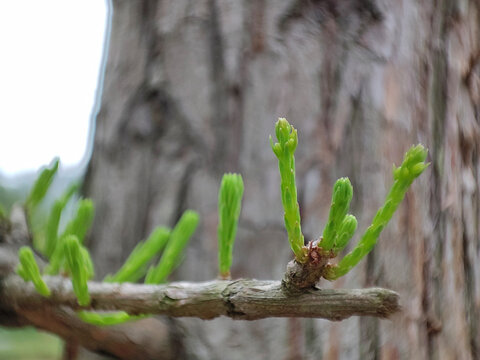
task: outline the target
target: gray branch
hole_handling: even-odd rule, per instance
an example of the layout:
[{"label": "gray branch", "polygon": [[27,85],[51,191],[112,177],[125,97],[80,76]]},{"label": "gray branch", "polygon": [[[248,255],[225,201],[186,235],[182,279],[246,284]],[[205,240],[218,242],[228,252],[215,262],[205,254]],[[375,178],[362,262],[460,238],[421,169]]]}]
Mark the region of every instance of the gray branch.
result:
[{"label": "gray branch", "polygon": [[[89,290],[92,300],[90,306],[83,309],[102,310],[122,310],[132,314],[155,314],[176,317],[197,317],[203,319],[210,319],[221,316],[226,316],[234,319],[253,320],[271,317],[291,317],[322,318],[332,320],[341,320],[355,315],[366,316],[387,317],[400,309],[398,294],[390,290],[380,288],[352,289],[318,289],[314,288],[297,292],[286,291],[279,281],[266,281],[241,279],[232,281],[218,280],[196,283],[180,282],[163,285],[117,284],[89,282]],[[37,293],[31,283],[26,283],[19,277],[12,274],[3,279],[0,291],[0,297],[3,308],[10,308],[14,311],[25,309],[34,309],[41,312],[43,307],[55,307],[64,306],[74,309],[80,309],[73,291],[70,280],[60,277],[44,277],[52,293],[50,298],[43,297]]]}]

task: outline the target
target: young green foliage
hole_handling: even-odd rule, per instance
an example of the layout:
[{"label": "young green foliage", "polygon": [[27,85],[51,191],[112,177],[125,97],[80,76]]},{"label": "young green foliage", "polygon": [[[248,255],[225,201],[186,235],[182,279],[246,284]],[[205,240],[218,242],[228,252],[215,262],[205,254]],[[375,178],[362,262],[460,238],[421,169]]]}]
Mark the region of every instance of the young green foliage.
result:
[{"label": "young green foliage", "polygon": [[55,247],[50,257],[49,262],[45,269],[45,273],[49,275],[58,275],[65,261],[65,255],[64,244],[66,236],[62,236],[57,239]]},{"label": "young green foliage", "polygon": [[70,235],[75,235],[81,243],[83,243],[85,236],[92,224],[94,216],[94,205],[91,199],[83,199],[78,202],[78,207],[77,212],[75,216],[67,225],[63,234],[63,236]]},{"label": "young green foliage", "polygon": [[90,254],[88,250],[85,246],[80,245],[80,249],[84,266],[87,279],[91,279],[93,278],[95,274],[94,269],[93,262],[92,262]]},{"label": "young green foliage", "polygon": [[20,263],[17,269],[17,273],[26,281],[32,281],[34,285],[37,292],[46,297],[50,297],[50,291],[49,289],[41,277],[39,269],[32,250],[29,246],[24,246],[19,249],[19,259]]},{"label": "young green foliage", "polygon": [[55,201],[51,208],[47,222],[45,232],[45,247],[44,252],[47,257],[51,257],[55,248],[57,240],[58,232],[58,227],[60,222],[61,214],[64,208],[65,204],[64,204],[61,199]]},{"label": "young green foliage", "polygon": [[124,323],[128,321],[138,320],[147,317],[144,315],[140,315],[136,316],[130,315],[126,312],[122,311],[108,312],[103,312],[101,313],[81,310],[76,313],[82,321],[99,326],[107,326],[119,324]]},{"label": "young green foliage", "polygon": [[241,205],[244,188],[242,177],[238,174],[224,174],[221,184],[218,197],[218,205],[219,221],[217,230],[219,253],[218,252],[219,270],[220,276],[224,278],[228,278],[230,274],[230,269],[232,262],[232,257],[233,247],[235,239],[238,221],[241,209]]},{"label": "young green foliage", "polygon": [[93,266],[88,251],[83,249],[78,239],[75,235],[68,235],[64,240],[64,247],[67,269],[71,275],[73,288],[78,300],[78,303],[83,306],[90,304],[90,296],[88,290],[87,280],[93,276]]},{"label": "young green foliage", "polygon": [[48,190],[58,169],[59,163],[59,158],[55,158],[51,166],[44,169],[37,178],[30,192],[26,202],[26,205],[29,211],[32,212],[44,197]]},{"label": "young green foliage", "polygon": [[[323,232],[323,237],[319,245],[326,250],[331,250],[335,245],[336,247],[339,240],[337,240],[341,233],[342,226],[347,214],[353,194],[353,188],[348,178],[342,178],[337,180],[333,188],[332,199],[328,221]],[[350,239],[345,239],[345,230],[341,235],[342,237],[341,243]]]},{"label": "young green foliage", "polygon": [[78,184],[74,184],[68,188],[61,198],[57,199],[52,206],[50,212],[49,217],[47,221],[45,233],[45,254],[47,257],[51,257],[55,248],[57,240],[58,234],[58,229],[60,221],[61,215],[66,205],[75,192],[78,190]]},{"label": "young green foliage", "polygon": [[135,248],[119,271],[114,276],[107,276],[104,281],[111,282],[134,282],[139,280],[146,272],[146,266],[152,259],[155,256],[164,248],[170,236],[170,232],[168,228],[164,227],[157,227],[145,242],[140,242]]},{"label": "young green foliage", "polygon": [[301,223],[299,207],[297,200],[297,193],[295,181],[295,161],[294,154],[298,141],[297,130],[292,126],[288,122],[285,118],[279,118],[276,124],[275,129],[276,135],[278,142],[274,144],[270,136],[270,142],[273,152],[278,157],[279,165],[278,163],[281,179],[281,196],[284,209],[284,220],[290,245],[298,261],[303,263],[306,259],[304,249],[304,237],[301,231]]},{"label": "young green foliage", "polygon": [[[138,281],[141,277],[145,275],[147,263],[164,248],[170,236],[170,230],[165,227],[157,227],[145,242],[140,242],[134,249],[120,270],[114,276],[108,276],[103,280],[106,282],[133,282]],[[146,317],[149,315],[132,316],[125,312],[121,311],[117,312],[99,313],[87,311],[81,311],[77,314],[82,320],[88,323],[99,326],[106,326],[120,324],[129,321],[138,320]]]},{"label": "young green foliage", "polygon": [[342,251],[345,248],[349,241],[353,236],[357,227],[357,221],[354,215],[349,214],[346,215],[341,224],[337,234],[333,249],[334,254],[336,255]]},{"label": "young green foliage", "polygon": [[391,218],[403,199],[407,190],[415,178],[416,178],[430,165],[424,162],[427,156],[427,150],[420,144],[410,148],[405,155],[403,162],[400,167],[394,169],[393,174],[394,182],[386,198],[384,205],[379,209],[372,222],[363,235],[356,247],[340,261],[336,267],[331,267],[324,277],[330,280],[336,279],[346,274],[366,255],[370,252],[376,243],[381,232]]},{"label": "young green foliage", "polygon": [[165,250],[157,266],[149,268],[145,281],[146,284],[158,284],[164,282],[169,274],[171,273],[178,262],[179,257],[193,234],[199,222],[199,216],[195,211],[187,210],[181,217],[173,230],[171,234]]},{"label": "young green foliage", "polygon": [[50,245],[54,250],[50,249],[51,253],[50,252],[49,264],[46,268],[46,273],[50,275],[55,275],[59,273],[65,262],[65,256],[66,252],[64,247],[65,239],[70,235],[74,235],[79,241],[81,245],[93,221],[94,213],[94,207],[93,202],[89,199],[84,199],[79,202],[77,212],[75,216],[67,225],[62,235],[56,238],[54,246]]}]

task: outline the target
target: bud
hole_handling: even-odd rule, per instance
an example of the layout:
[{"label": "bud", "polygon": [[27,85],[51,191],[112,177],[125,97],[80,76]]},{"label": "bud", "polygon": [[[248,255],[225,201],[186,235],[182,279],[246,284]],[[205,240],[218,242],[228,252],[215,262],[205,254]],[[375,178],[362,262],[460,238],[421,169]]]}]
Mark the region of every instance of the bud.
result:
[{"label": "bud", "polygon": [[286,142],[285,146],[292,155],[295,151],[298,143],[298,136],[297,131],[292,125],[291,127],[292,131],[291,132],[289,135],[288,141]]},{"label": "bud", "polygon": [[337,180],[333,188],[332,201],[328,221],[323,233],[323,238],[320,245],[322,247],[326,250],[330,250],[334,245],[335,239],[340,230],[341,225],[349,209],[350,202],[353,196],[353,188],[348,178],[344,177]]},{"label": "bud", "polygon": [[335,244],[335,252],[337,253],[344,249],[350,240],[353,236],[357,227],[357,221],[354,215],[348,214],[344,219],[340,227],[337,238]]},{"label": "bud", "polygon": [[285,118],[279,118],[276,124],[275,128],[276,136],[280,144],[284,144],[288,141],[291,129],[291,126]]},{"label": "bud", "polygon": [[427,150],[420,144],[416,145],[418,146],[413,146],[408,150],[400,167],[394,170],[394,179],[405,183],[408,185],[417,177],[427,168],[429,164],[425,164],[425,160],[427,156]]},{"label": "bud", "polygon": [[274,143],[271,136],[270,135],[269,139],[271,147],[274,153],[277,157],[278,158],[280,158],[282,154],[282,148],[280,144],[278,143]]},{"label": "bud", "polygon": [[286,142],[285,147],[290,154],[293,154],[295,151],[295,146],[296,146],[295,142],[293,138],[291,138]]},{"label": "bud", "polygon": [[418,177],[428,166],[428,164],[420,163],[418,163],[411,168],[411,172],[414,177]]},{"label": "bud", "polygon": [[74,235],[68,235],[64,241],[65,256],[67,267],[71,275],[72,281],[73,289],[77,297],[78,303],[83,306],[90,304],[90,297],[88,290],[87,280],[89,271],[87,261],[83,256],[78,238]]},{"label": "bud", "polygon": [[334,186],[333,194],[333,198],[332,200],[337,203],[338,202],[350,202],[352,198],[353,194],[353,188],[348,178],[345,177],[343,178],[338,179]]},{"label": "bud", "polygon": [[420,144],[411,147],[407,152],[404,157],[404,161],[403,162],[406,167],[410,167],[414,165],[415,164],[424,162],[427,156],[427,150]]},{"label": "bud", "polygon": [[41,277],[39,269],[32,250],[29,246],[24,246],[19,249],[19,259],[20,263],[17,272],[25,281],[32,281],[34,285],[37,292],[46,297],[50,297],[50,291],[49,289]]}]

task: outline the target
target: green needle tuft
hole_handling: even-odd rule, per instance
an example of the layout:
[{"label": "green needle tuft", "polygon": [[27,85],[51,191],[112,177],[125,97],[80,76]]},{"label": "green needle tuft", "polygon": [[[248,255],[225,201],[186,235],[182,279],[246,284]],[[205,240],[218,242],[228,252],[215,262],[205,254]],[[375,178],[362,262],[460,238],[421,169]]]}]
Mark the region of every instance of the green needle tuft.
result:
[{"label": "green needle tuft", "polygon": [[162,227],[157,227],[145,242],[140,242],[132,252],[120,270],[114,276],[109,276],[103,281],[112,282],[116,282],[120,283],[125,282],[134,282],[139,280],[146,272],[146,266],[152,259],[155,256],[164,248],[170,236],[170,232],[168,228]]},{"label": "green needle tuft", "polygon": [[64,246],[67,269],[71,275],[73,288],[78,300],[79,305],[85,306],[90,303],[90,296],[88,290],[87,280],[93,276],[93,267],[88,251],[82,249],[82,247],[78,239],[75,235],[68,235],[64,240]]},{"label": "green needle tuft", "polygon": [[187,210],[181,217],[172,232],[164,252],[157,266],[149,268],[145,281],[146,284],[157,284],[165,282],[167,277],[168,277],[178,263],[181,254],[194,232],[199,222],[199,216],[195,211]]},{"label": "green needle tuft", "polygon": [[376,243],[380,233],[392,217],[394,213],[403,199],[407,190],[414,180],[427,168],[429,164],[424,162],[427,156],[427,150],[421,144],[413,146],[408,150],[400,167],[394,168],[393,172],[394,182],[386,198],[383,206],[379,209],[374,218],[371,225],[366,230],[356,247],[340,261],[338,265],[329,268],[324,277],[330,280],[336,279],[346,274],[366,255],[370,252]]},{"label": "green needle tuft", "polygon": [[45,255],[50,258],[54,251],[55,247],[57,243],[58,233],[58,229],[62,212],[70,199],[73,195],[78,189],[78,184],[73,184],[75,185],[70,186],[61,198],[55,201],[51,208],[48,220],[47,221],[45,238],[46,236]]},{"label": "green needle tuft", "polygon": [[218,206],[219,220],[217,232],[218,236],[218,242],[219,252],[218,256],[219,262],[219,273],[222,278],[229,278],[230,274],[230,269],[232,262],[232,257],[233,247],[235,239],[238,221],[241,209],[241,205],[244,188],[242,177],[238,174],[225,174],[222,179],[218,199]]},{"label": "green needle tuft", "polygon": [[284,220],[286,229],[288,234],[288,238],[291,248],[299,262],[305,262],[306,258],[304,248],[304,237],[301,231],[301,223],[299,207],[297,199],[297,193],[295,181],[295,162],[294,153],[298,143],[298,139],[297,130],[292,126],[288,122],[285,118],[279,118],[275,127],[275,131],[278,142],[275,144],[270,136],[271,147],[279,162],[278,164],[281,178],[281,196],[284,209]]},{"label": "green needle tuft", "polygon": [[77,312],[77,314],[81,320],[88,323],[99,326],[107,326],[119,324],[124,323],[128,321],[138,320],[146,317],[149,315],[137,315],[139,316],[130,315],[126,312],[122,311],[108,312],[103,312],[101,313],[82,310]]},{"label": "green needle tuft", "polygon": [[17,269],[17,273],[26,281],[32,281],[34,285],[37,292],[46,297],[49,297],[51,293],[49,289],[41,277],[39,269],[32,250],[29,246],[24,246],[19,249],[19,259],[20,263]]},{"label": "green needle tuft", "polygon": [[333,249],[335,255],[341,252],[347,245],[350,239],[352,238],[357,227],[357,221],[354,215],[349,214],[345,216],[345,217],[340,226],[340,228],[337,234]]},{"label": "green needle tuft", "polygon": [[63,236],[70,235],[75,235],[82,244],[85,237],[93,221],[94,215],[94,205],[91,199],[83,199],[79,201],[78,206],[77,212],[75,216],[67,225],[63,234]]},{"label": "green needle tuft", "polygon": [[[321,247],[326,250],[331,250],[334,246],[342,224],[347,214],[353,194],[353,188],[348,178],[342,178],[337,180],[333,188],[332,199],[328,221],[323,233],[323,238],[320,243]],[[349,239],[345,240],[348,242]]]},{"label": "green needle tuft", "polygon": [[43,199],[49,188],[59,167],[59,159],[57,158],[53,160],[51,165],[43,170],[37,178],[31,190],[26,202],[27,209],[32,213],[36,207],[41,201]]}]

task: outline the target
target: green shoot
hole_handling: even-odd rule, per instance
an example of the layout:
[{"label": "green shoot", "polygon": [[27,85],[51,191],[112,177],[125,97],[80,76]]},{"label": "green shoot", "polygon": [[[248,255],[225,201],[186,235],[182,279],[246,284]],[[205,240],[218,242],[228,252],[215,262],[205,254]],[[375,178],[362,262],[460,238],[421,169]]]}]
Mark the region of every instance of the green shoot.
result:
[{"label": "green shoot", "polygon": [[164,227],[157,227],[145,242],[140,242],[132,252],[120,270],[114,276],[109,276],[103,281],[112,282],[116,282],[120,283],[125,282],[133,282],[138,281],[141,277],[145,275],[147,263],[164,248],[170,236],[170,230]]},{"label": "green shoot", "polygon": [[372,250],[376,243],[380,233],[392,217],[404,197],[406,192],[413,181],[416,178],[427,168],[429,164],[425,162],[427,151],[421,144],[410,148],[405,155],[403,162],[400,167],[394,169],[393,174],[394,182],[386,198],[383,206],[379,209],[372,222],[363,235],[356,247],[340,261],[338,265],[330,267],[324,276],[328,280],[334,280],[346,274],[366,255]]},{"label": "green shoot", "polygon": [[64,194],[60,199],[56,200],[52,206],[46,226],[46,232],[45,236],[46,240],[45,249],[45,254],[47,257],[51,257],[55,248],[57,240],[58,234],[58,229],[62,212],[73,194],[78,190],[78,184],[75,184],[70,187],[67,190]]},{"label": "green shoot", "polygon": [[65,206],[64,202],[60,199],[61,200],[56,200],[52,206],[46,226],[45,233],[45,254],[47,257],[51,257],[56,245],[58,232],[58,228],[60,221],[61,214]]},{"label": "green shoot", "polygon": [[274,144],[270,136],[270,142],[273,152],[277,156],[279,163],[279,168],[281,179],[281,196],[284,209],[284,219],[285,225],[288,235],[288,240],[297,260],[302,263],[306,261],[304,246],[304,237],[301,231],[301,223],[295,180],[295,161],[294,154],[298,141],[297,130],[292,126],[288,122],[285,118],[279,118],[275,126],[276,136],[279,142]]},{"label": "green shoot", "polygon": [[237,174],[225,174],[222,179],[218,199],[218,204],[219,220],[217,232],[218,232],[218,240],[219,252],[218,256],[219,262],[219,273],[222,278],[229,278],[230,274],[230,269],[232,262],[232,254],[241,207],[241,203],[244,189],[243,181],[241,175]]},{"label": "green shoot", "polygon": [[70,235],[75,235],[81,243],[83,243],[85,236],[91,225],[93,221],[94,215],[94,205],[91,199],[83,199],[79,201],[76,215],[67,225],[63,234],[63,236]]},{"label": "green shoot", "polygon": [[157,266],[149,268],[145,281],[146,284],[156,284],[163,283],[173,270],[178,261],[179,257],[193,234],[199,222],[199,216],[195,211],[187,210],[181,217],[172,232],[164,252]]},{"label": "green shoot", "polygon": [[[113,276],[108,276],[103,280],[106,282],[135,282],[146,274],[146,266],[151,259],[163,249],[169,238],[170,234],[169,228],[161,227],[157,227],[145,242],[140,242],[132,252],[120,270]],[[148,315],[133,316],[123,311],[102,313],[87,311],[81,311],[77,314],[82,320],[88,323],[99,326],[106,326],[120,324],[129,321],[138,320],[147,317]]]},{"label": "green shoot", "polygon": [[354,215],[349,214],[345,216],[345,217],[341,224],[334,244],[333,251],[335,256],[337,255],[345,248],[349,241],[353,236],[357,227],[357,221]]},{"label": "green shoot", "polygon": [[51,166],[44,169],[37,178],[31,190],[26,202],[26,205],[29,211],[32,212],[44,197],[48,190],[58,169],[59,163],[59,158],[55,158]]},{"label": "green shoot", "polygon": [[68,235],[64,240],[64,249],[67,268],[72,278],[73,289],[77,297],[79,305],[84,306],[90,304],[90,296],[88,290],[87,280],[93,276],[93,267],[88,251],[82,249],[82,247],[78,239],[75,235]]},{"label": "green shoot", "polygon": [[80,245],[80,250],[82,255],[85,272],[87,279],[91,279],[93,278],[95,274],[94,269],[93,262],[92,262],[90,254],[88,250],[85,246]]},{"label": "green shoot", "polygon": [[[323,232],[323,237],[319,245],[325,250],[331,250],[334,246],[338,247],[337,243],[337,239],[340,235],[343,222],[347,215],[353,194],[353,188],[348,178],[342,178],[337,180],[333,188],[332,199],[328,221]],[[341,242],[348,242],[349,239],[342,238]],[[356,227],[356,220],[353,216],[355,220],[355,229]],[[341,235],[345,237],[345,232]]]},{"label": "green shoot", "polygon": [[65,240],[68,235],[74,235],[82,243],[85,236],[93,220],[94,210],[93,202],[89,199],[84,199],[79,202],[79,204],[76,216],[68,223],[65,230],[62,235],[58,237],[54,244],[54,248],[50,256],[49,264],[46,268],[46,273],[50,275],[55,275],[59,273],[65,261]]},{"label": "green shoot", "polygon": [[41,277],[39,269],[32,250],[29,246],[24,246],[19,249],[19,259],[20,263],[17,269],[17,273],[26,281],[32,281],[34,285],[37,292],[46,297],[49,297],[51,293],[49,289]]},{"label": "green shoot", "polygon": [[140,315],[136,316],[130,315],[126,312],[122,311],[108,312],[102,312],[102,313],[80,310],[77,314],[81,320],[88,323],[99,326],[107,326],[119,324],[134,320],[138,320],[147,317],[144,315]]},{"label": "green shoot", "polygon": [[45,269],[45,273],[49,275],[58,275],[65,261],[65,257],[64,244],[65,236],[62,236],[57,239],[54,250],[50,257],[49,262]]}]

